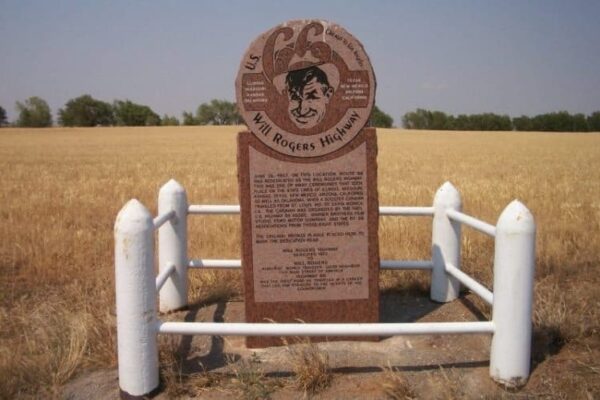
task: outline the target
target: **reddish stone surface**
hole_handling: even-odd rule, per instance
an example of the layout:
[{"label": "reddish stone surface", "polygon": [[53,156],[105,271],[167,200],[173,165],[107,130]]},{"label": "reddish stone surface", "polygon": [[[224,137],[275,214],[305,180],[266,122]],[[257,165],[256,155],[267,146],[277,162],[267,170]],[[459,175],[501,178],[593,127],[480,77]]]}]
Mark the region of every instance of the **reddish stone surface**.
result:
[{"label": "reddish stone surface", "polygon": [[[379,317],[378,277],[379,273],[377,171],[376,158],[377,150],[375,129],[367,128],[360,132],[354,140],[339,150],[317,159],[307,159],[283,155],[266,146],[250,132],[241,132],[238,137],[238,169],[242,218],[242,262],[245,290],[245,312],[247,322],[377,322]],[[280,337],[247,337],[247,347],[263,347],[283,344]],[[374,340],[373,337],[346,338],[330,337],[315,340]]]},{"label": "reddish stone surface", "polygon": [[[379,269],[378,243],[377,150],[375,129],[366,128],[374,103],[376,84],[372,67],[362,45],[341,26],[322,20],[297,20],[284,23],[260,35],[249,47],[242,59],[236,81],[236,95],[238,108],[251,132],[241,132],[238,138],[238,168],[242,222],[242,261],[245,289],[246,322],[376,322],[379,317],[378,275]],[[248,337],[248,347],[262,347],[281,344],[281,338]],[[322,338],[318,340],[334,340],[343,338]],[[374,338],[353,338],[368,341]]]},{"label": "reddish stone surface", "polygon": [[306,158],[322,156],[338,150],[353,140],[367,123],[374,103],[376,85],[374,73],[368,57],[361,43],[343,28],[331,22],[319,20],[297,20],[284,23],[260,35],[250,46],[241,61],[236,82],[236,97],[238,108],[248,127],[264,144],[280,153],[295,157]]}]

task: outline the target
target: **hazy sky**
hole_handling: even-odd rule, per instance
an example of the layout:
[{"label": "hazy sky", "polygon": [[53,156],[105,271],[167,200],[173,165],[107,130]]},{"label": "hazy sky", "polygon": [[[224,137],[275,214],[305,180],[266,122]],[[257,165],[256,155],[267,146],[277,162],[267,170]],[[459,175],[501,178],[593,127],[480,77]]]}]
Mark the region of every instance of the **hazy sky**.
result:
[{"label": "hazy sky", "polygon": [[180,115],[183,110],[195,110],[199,104],[214,98],[234,100],[234,82],[240,60],[248,45],[261,33],[289,19],[320,18],[340,24],[361,41],[371,59],[378,82],[377,104],[393,117],[398,126],[403,113],[419,107],[458,113],[499,112],[513,116],[562,110],[587,113],[600,109],[600,1],[413,1],[258,1],[12,1],[0,0],[0,105],[8,111],[10,121],[15,118],[14,102],[35,95],[45,98],[55,113],[69,99],[86,93],[105,101],[127,98],[150,106],[158,113]]}]

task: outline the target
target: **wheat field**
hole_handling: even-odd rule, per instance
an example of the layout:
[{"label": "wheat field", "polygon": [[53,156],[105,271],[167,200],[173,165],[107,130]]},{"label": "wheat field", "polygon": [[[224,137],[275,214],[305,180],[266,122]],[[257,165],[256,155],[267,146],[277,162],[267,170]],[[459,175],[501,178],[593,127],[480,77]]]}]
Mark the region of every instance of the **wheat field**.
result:
[{"label": "wheat field", "polygon": [[[60,396],[61,385],[83,370],[116,366],[113,246],[113,224],[119,209],[131,198],[137,198],[156,214],[158,189],[172,177],[186,187],[190,204],[237,204],[236,132],[244,127],[156,127],[140,128],[0,129],[0,398]],[[494,224],[504,207],[517,197],[531,210],[537,222],[537,246],[534,354],[539,379],[557,396],[598,394],[600,297],[600,134],[565,133],[449,132],[378,130],[378,185],[380,205],[430,205],[437,187],[450,180],[460,191],[465,212]],[[193,258],[239,258],[239,223],[235,216],[194,216],[189,221],[189,255]],[[382,258],[428,258],[430,253],[431,220],[424,218],[383,218],[380,222],[380,254]],[[462,268],[490,287],[493,251],[492,240],[465,227],[462,248]],[[193,274],[191,295],[194,301],[239,296],[241,288],[239,272],[206,272]],[[388,272],[381,274],[381,290],[427,290],[428,280],[414,273]]]}]

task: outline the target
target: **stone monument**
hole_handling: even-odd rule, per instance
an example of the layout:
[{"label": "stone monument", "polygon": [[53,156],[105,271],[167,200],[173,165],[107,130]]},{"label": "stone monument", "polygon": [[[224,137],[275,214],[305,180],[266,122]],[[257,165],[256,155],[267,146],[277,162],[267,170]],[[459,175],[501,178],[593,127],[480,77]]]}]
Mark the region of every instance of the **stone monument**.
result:
[{"label": "stone monument", "polygon": [[[377,172],[376,159],[377,149],[375,129],[366,128],[374,102],[376,84],[372,67],[362,45],[341,26],[322,20],[299,20],[287,22],[264,33],[252,43],[242,59],[236,81],[236,95],[238,108],[250,131],[238,135],[238,170],[242,228],[242,263],[245,293],[246,322],[376,322],[379,318],[378,276],[379,272]],[[262,347],[281,344],[281,338],[249,336],[247,340],[248,347]],[[351,339],[331,336],[328,340]]]}]

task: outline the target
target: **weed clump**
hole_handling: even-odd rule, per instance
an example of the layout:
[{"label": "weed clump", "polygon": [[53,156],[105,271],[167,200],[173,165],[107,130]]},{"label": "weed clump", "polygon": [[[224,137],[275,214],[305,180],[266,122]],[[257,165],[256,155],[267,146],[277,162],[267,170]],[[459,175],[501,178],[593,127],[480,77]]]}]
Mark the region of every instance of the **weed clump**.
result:
[{"label": "weed clump", "polygon": [[233,381],[234,386],[242,397],[246,400],[256,400],[268,398],[274,389],[273,385],[269,384],[265,375],[260,365],[261,363],[260,359],[255,352],[249,359],[243,359],[237,363],[231,363],[230,367],[235,377]]},{"label": "weed clump", "polygon": [[401,372],[388,365],[384,368],[382,368],[383,376],[382,382],[381,384],[383,392],[390,398],[394,400],[413,400],[417,399],[416,395],[408,382]]},{"label": "weed clump", "polygon": [[324,351],[319,349],[317,345],[308,339],[297,339],[297,344],[290,344],[286,339],[282,339],[287,346],[287,348],[290,358],[291,367],[294,373],[294,378],[295,386],[307,394],[313,394],[321,391],[330,385],[333,378],[329,363],[329,355]]}]

